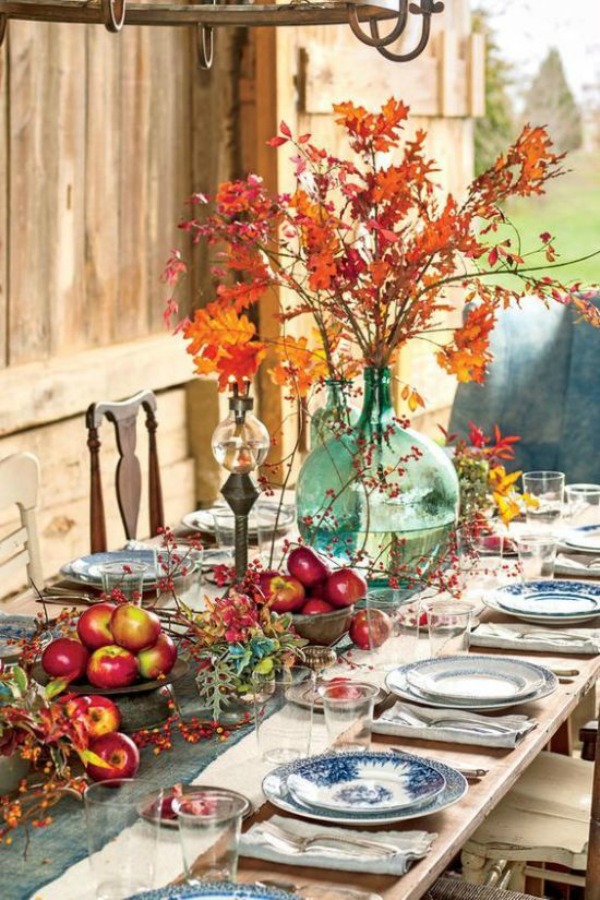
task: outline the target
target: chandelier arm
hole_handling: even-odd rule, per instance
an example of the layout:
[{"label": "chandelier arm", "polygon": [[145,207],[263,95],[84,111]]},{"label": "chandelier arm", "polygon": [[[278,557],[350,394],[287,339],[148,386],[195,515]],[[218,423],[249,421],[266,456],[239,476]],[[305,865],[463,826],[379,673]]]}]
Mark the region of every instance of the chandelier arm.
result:
[{"label": "chandelier arm", "polygon": [[432,0],[422,0],[423,6],[417,8],[415,4],[411,4],[409,11],[416,13],[420,13],[423,17],[422,30],[421,37],[417,45],[412,51],[402,54],[398,54],[386,49],[385,45],[381,45],[376,48],[383,57],[391,61],[398,62],[405,62],[413,60],[421,54],[425,48],[429,39],[431,24],[431,14],[437,12],[441,12],[444,7],[443,3],[432,2]]},{"label": "chandelier arm", "polygon": [[379,32],[379,19],[373,19],[369,21],[371,36],[376,42],[372,45],[376,47],[386,46],[399,38],[404,31],[407,23],[408,13],[408,1],[399,0],[399,13],[397,23],[389,34],[382,37]]},{"label": "chandelier arm", "polygon": [[365,33],[361,27],[356,5],[348,5],[348,20],[352,31],[357,38],[366,45],[378,48],[386,45],[398,39],[404,30],[406,26],[408,14],[408,0],[398,0],[398,11],[397,20],[391,32],[383,37],[379,36],[378,23],[376,19],[372,19],[370,23],[371,37]]},{"label": "chandelier arm", "polygon": [[212,67],[214,57],[214,30],[211,26],[197,25],[197,57],[199,69],[208,70]]},{"label": "chandelier arm", "polygon": [[113,33],[117,33],[121,31],[125,20],[126,8],[126,0],[102,0],[101,9],[102,7],[102,16],[103,22],[108,31]]}]

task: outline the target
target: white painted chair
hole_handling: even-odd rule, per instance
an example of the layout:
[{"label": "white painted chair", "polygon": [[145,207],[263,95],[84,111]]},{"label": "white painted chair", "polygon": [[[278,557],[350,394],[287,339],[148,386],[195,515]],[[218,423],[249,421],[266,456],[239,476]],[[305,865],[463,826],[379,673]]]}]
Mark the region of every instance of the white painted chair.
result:
[{"label": "white painted chair", "polygon": [[[553,753],[541,753],[466,844],[462,850],[463,881],[441,879],[430,889],[429,900],[530,900],[529,895],[512,892],[524,890],[525,875],[540,881],[530,883],[529,890],[537,890],[543,880],[584,886],[586,900],[600,900],[600,740],[597,740],[595,763]],[[539,864],[544,862],[569,867],[573,872],[543,870]],[[506,893],[505,887],[513,889]]]},{"label": "white painted chair", "polygon": [[0,539],[0,575],[2,585],[13,582],[21,570],[23,576],[22,585],[27,580],[41,589],[43,585],[43,575],[37,526],[36,513],[39,479],[39,464],[37,458],[31,453],[24,452],[15,454],[0,460],[0,509],[4,510],[16,504],[20,514],[20,526]]}]

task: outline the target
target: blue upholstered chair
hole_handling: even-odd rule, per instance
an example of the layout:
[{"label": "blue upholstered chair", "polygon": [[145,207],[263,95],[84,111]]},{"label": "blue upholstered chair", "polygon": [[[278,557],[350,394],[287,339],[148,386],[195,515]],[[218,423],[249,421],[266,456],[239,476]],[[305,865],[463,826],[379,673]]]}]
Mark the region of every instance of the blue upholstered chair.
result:
[{"label": "blue upholstered chair", "polygon": [[[518,435],[522,438],[515,446],[515,460],[510,469],[565,471],[568,482],[600,482],[600,330],[584,322],[576,323],[573,310],[555,301],[547,308],[537,299],[525,298],[520,309],[508,309],[501,314],[492,336],[491,347],[494,356],[485,385],[470,383],[459,385],[452,410],[449,431],[465,436],[471,420],[489,434],[496,423],[505,435]],[[600,307],[600,293],[593,300]]]}]

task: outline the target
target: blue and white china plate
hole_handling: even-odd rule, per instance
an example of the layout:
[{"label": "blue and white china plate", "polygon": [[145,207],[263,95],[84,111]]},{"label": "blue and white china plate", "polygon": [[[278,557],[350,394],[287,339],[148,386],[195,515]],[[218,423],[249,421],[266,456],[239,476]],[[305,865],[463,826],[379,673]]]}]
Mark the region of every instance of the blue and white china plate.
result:
[{"label": "blue and white china plate", "polygon": [[288,776],[287,786],[292,795],[302,803],[318,809],[323,807],[344,812],[396,810],[420,805],[432,799],[444,789],[446,782],[443,775],[421,760],[397,757],[380,759],[380,755],[365,758],[363,753],[336,754],[316,760],[308,759]]},{"label": "blue and white china plate", "polygon": [[19,640],[32,637],[36,629],[36,624],[34,616],[18,615],[0,615],[0,660],[4,661],[15,660],[20,656],[21,648],[13,642]]},{"label": "blue and white china plate", "polygon": [[87,583],[101,585],[102,580],[100,566],[109,563],[120,563],[124,565],[135,563],[145,565],[143,579],[148,585],[156,583],[157,575],[155,553],[152,549],[144,550],[124,550],[100,552],[81,557],[61,567],[61,574],[68,578]]},{"label": "blue and white china plate", "polygon": [[534,624],[553,624],[582,623],[596,618],[600,613],[600,585],[582,581],[568,580],[551,581],[541,580],[506,585],[488,594],[483,595],[484,602],[488,607]]},{"label": "blue and white china plate", "polygon": [[564,533],[561,537],[562,542],[572,549],[578,550],[586,552],[600,553],[600,525],[588,525],[574,528]]},{"label": "blue and white china plate", "polygon": [[470,662],[470,657],[460,656],[427,660],[419,667],[406,670],[405,676],[410,687],[431,698],[447,701],[458,700],[462,702],[472,700],[498,702],[515,700],[532,694],[544,684],[542,676],[516,660],[494,662],[494,657],[486,664]]},{"label": "blue and white china plate", "polygon": [[[535,701],[555,691],[558,684],[556,676],[548,669],[542,666],[519,659],[498,656],[469,654],[467,655],[442,657],[438,660],[423,660],[399,667],[388,674],[386,678],[386,688],[398,697],[432,707],[441,708],[468,709],[472,711],[502,709],[522,703]],[[447,667],[448,674],[461,673],[461,684],[467,685],[469,677],[474,685],[480,673],[486,673],[486,677],[493,675],[503,679],[509,671],[529,672],[528,677],[539,684],[532,692],[515,697],[494,700],[475,694],[476,687],[472,687],[473,695],[468,697],[435,697],[428,695],[409,682],[407,675],[414,672],[427,671],[427,665],[435,662]],[[462,681],[463,676],[468,671],[468,678]],[[485,682],[482,677],[479,684]]]},{"label": "blue and white china plate", "polygon": [[[273,530],[277,524],[277,532],[285,532],[295,524],[296,516],[295,509],[287,504],[280,506],[275,500],[271,503],[261,500],[261,514],[267,522],[272,522]],[[191,530],[211,534],[215,534],[213,512],[226,510],[229,508],[223,504],[217,504],[210,508],[198,510],[188,514],[182,518],[182,523]],[[249,535],[256,537],[257,533],[256,518],[250,513],[248,525]]]},{"label": "blue and white china plate", "polygon": [[365,762],[375,757],[385,760],[416,759],[433,769],[445,778],[446,784],[442,791],[426,802],[401,809],[383,810],[376,809],[372,811],[362,810],[353,811],[332,809],[321,806],[317,807],[306,804],[293,794],[288,785],[289,778],[306,764],[306,759],[297,760],[279,767],[268,774],[262,782],[262,788],[266,798],[276,807],[308,819],[337,824],[360,825],[383,825],[394,822],[398,822],[436,813],[458,802],[467,793],[467,781],[460,773],[448,766],[435,760],[423,759],[406,754],[394,753],[377,753],[370,751],[358,754],[354,750],[347,753],[327,753],[311,758],[317,766],[321,760],[327,760],[333,757],[337,760],[343,761],[345,756],[360,757]]},{"label": "blue and white china plate", "polygon": [[176,885],[169,885],[162,888],[141,893],[132,896],[127,900],[301,900],[299,895],[265,885],[244,884],[225,882],[206,882],[198,886]]}]

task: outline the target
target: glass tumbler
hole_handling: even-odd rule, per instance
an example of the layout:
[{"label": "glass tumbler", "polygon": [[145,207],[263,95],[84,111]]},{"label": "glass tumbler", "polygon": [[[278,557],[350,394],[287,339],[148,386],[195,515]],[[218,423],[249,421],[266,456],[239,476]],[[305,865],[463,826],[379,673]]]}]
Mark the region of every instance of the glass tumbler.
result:
[{"label": "glass tumbler", "polygon": [[239,839],[243,814],[248,807],[244,798],[226,790],[200,788],[173,801],[173,809],[177,816],[186,884],[197,885],[205,881],[234,881],[237,873]]}]

